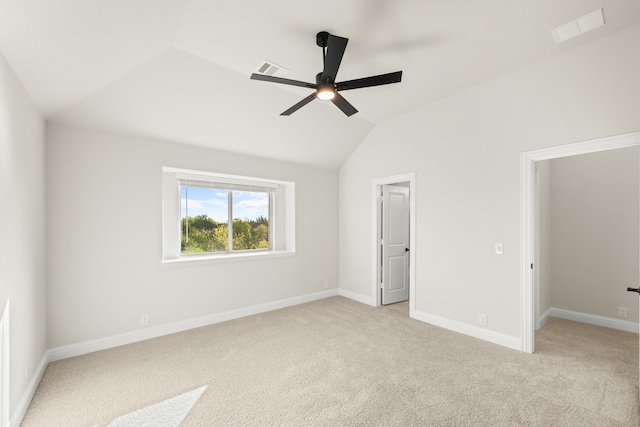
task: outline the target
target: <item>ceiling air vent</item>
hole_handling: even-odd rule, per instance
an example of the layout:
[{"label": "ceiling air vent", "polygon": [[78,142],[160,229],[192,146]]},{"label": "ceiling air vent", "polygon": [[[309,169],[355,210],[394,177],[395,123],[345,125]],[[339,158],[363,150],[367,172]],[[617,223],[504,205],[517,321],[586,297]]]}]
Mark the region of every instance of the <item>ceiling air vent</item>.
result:
[{"label": "ceiling air vent", "polygon": [[604,25],[603,9],[599,9],[582,17],[563,25],[551,31],[551,33],[556,43],[560,43]]},{"label": "ceiling air vent", "polygon": [[282,67],[271,62],[264,60],[260,65],[256,71],[256,73],[277,77],[283,77],[290,71]]}]

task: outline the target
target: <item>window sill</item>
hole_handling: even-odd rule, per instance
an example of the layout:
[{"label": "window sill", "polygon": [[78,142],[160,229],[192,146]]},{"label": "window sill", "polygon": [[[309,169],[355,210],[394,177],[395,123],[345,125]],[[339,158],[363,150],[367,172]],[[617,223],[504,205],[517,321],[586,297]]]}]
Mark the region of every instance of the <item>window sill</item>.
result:
[{"label": "window sill", "polygon": [[248,252],[228,254],[229,253],[221,254],[193,255],[176,258],[166,259],[162,260],[163,266],[178,266],[202,264],[210,264],[241,261],[258,260],[296,256],[296,251],[264,251],[262,252]]}]

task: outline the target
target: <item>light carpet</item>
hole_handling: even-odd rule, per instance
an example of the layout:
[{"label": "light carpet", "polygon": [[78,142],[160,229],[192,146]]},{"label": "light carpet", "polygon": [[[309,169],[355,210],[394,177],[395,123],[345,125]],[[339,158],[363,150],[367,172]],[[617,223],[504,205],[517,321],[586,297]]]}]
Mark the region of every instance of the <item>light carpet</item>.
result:
[{"label": "light carpet", "polygon": [[184,417],[181,426],[582,426],[638,426],[640,421],[638,398],[638,335],[554,318],[537,334],[537,354],[528,355],[410,319],[406,303],[376,309],[341,297],[335,297],[51,363],[47,369],[24,420],[22,426],[105,426],[117,419],[150,407],[194,390],[202,390]]}]

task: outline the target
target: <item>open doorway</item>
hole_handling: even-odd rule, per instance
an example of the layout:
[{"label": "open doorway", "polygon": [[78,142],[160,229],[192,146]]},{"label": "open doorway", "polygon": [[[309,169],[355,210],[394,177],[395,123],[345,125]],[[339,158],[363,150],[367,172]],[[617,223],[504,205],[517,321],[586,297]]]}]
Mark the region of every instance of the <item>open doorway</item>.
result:
[{"label": "open doorway", "polygon": [[[379,306],[392,300],[385,300],[383,293],[383,279],[386,275],[388,281],[390,272],[402,281],[402,275],[407,279],[404,285],[386,289],[388,297],[401,301],[404,297],[396,297],[404,290],[408,293],[409,316],[414,318],[415,306],[415,271],[416,267],[415,258],[416,254],[415,235],[415,210],[416,176],[415,172],[374,179],[372,185],[372,264],[373,268],[372,281],[372,290],[375,297],[375,306]],[[385,244],[383,239],[384,233],[403,234],[389,229],[388,220],[385,232],[385,221],[392,217],[398,217],[406,215],[407,235],[392,248],[387,244],[386,254],[384,248]],[[386,188],[387,202],[391,201],[391,205],[395,206],[390,213],[387,203],[387,217],[384,216],[383,200]],[[382,268],[386,262],[386,270]],[[387,255],[393,255],[390,259]]]},{"label": "open doorway", "polygon": [[630,332],[638,333],[638,298],[625,290],[627,286],[638,284],[639,236],[638,200],[639,196],[638,174],[639,164],[639,146],[633,146],[536,162],[536,222],[536,251],[534,265],[534,283],[536,290],[536,331],[554,317]]},{"label": "open doorway", "polygon": [[[521,224],[521,262],[522,314],[522,351],[526,353],[533,353],[535,349],[535,331],[537,323],[536,315],[539,309],[539,296],[535,293],[539,290],[536,286],[536,272],[535,267],[539,261],[535,258],[539,242],[536,241],[536,171],[536,162],[583,154],[636,146],[640,145],[640,132],[622,135],[527,152],[521,154],[521,193],[522,197]],[[619,284],[626,288],[627,284]]]}]

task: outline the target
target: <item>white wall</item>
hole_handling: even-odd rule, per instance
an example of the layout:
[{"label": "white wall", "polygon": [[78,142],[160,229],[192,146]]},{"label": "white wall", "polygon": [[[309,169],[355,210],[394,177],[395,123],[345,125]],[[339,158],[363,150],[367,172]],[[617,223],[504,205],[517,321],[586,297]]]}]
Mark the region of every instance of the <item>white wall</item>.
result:
[{"label": "white wall", "polygon": [[[639,25],[627,29],[434,103],[377,126],[340,170],[339,184],[340,236],[340,288],[372,298],[371,278],[374,270],[371,264],[371,180],[416,170],[417,180],[416,257],[416,311],[438,316],[465,324],[478,326],[478,313],[489,315],[487,329],[514,337],[521,337],[520,235],[520,152],[640,130],[640,33]],[[494,245],[504,243],[504,256],[494,255]]]},{"label": "white wall", "polygon": [[627,286],[635,286],[638,282],[638,225],[638,169],[639,155],[637,146],[627,148],[556,159],[551,160],[551,259],[552,307],[618,319],[618,306],[628,307],[628,321],[638,322],[638,296],[626,291]]},{"label": "white wall", "polygon": [[[161,325],[322,291],[326,280],[334,290],[338,284],[337,228],[337,171],[321,169],[227,153],[169,142],[119,135],[49,124],[47,128],[47,225],[48,229],[47,260],[49,347],[53,348],[138,330],[140,314],[150,314],[150,326]],[[163,166],[259,177],[296,182],[296,255],[292,257],[210,264],[162,266],[161,188]]]},{"label": "white wall", "polygon": [[45,167],[44,122],[21,84],[1,54],[0,57],[0,310],[4,309],[8,299],[11,305],[10,316],[10,405],[12,414],[26,391],[26,370],[29,365],[31,374],[35,372],[46,351],[45,226],[45,186],[44,181]]}]

